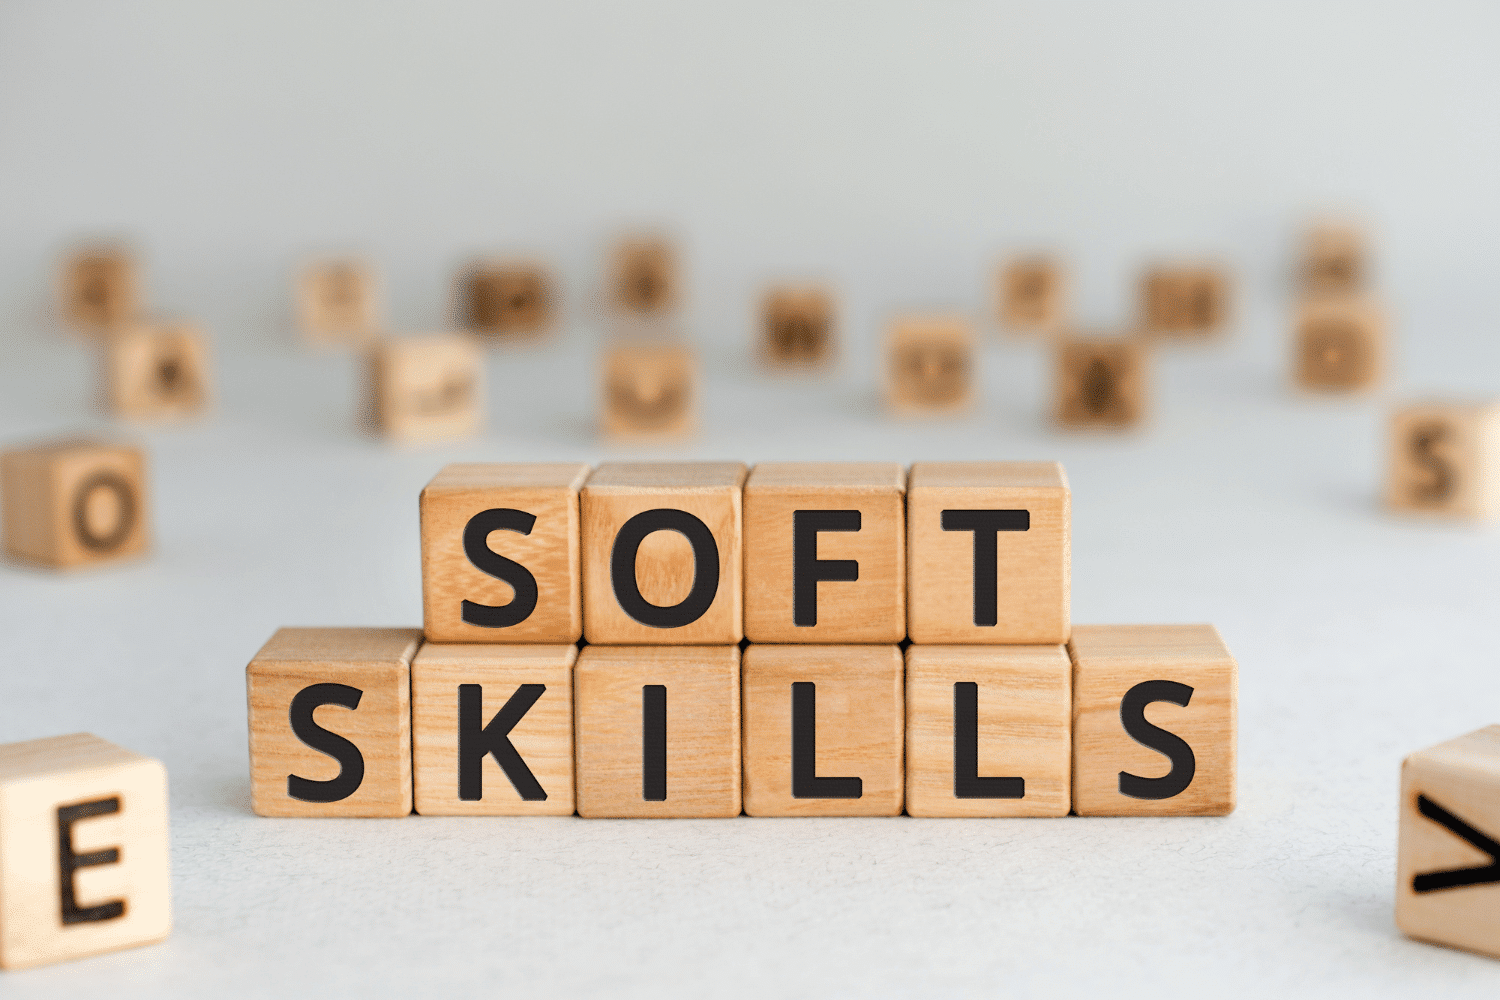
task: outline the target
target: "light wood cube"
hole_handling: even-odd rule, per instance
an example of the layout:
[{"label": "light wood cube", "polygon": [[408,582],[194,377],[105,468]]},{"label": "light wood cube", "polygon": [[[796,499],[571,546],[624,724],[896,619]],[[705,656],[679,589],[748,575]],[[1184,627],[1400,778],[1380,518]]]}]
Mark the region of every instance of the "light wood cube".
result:
[{"label": "light wood cube", "polygon": [[148,322],[134,321],[110,331],[105,340],[105,386],[109,408],[115,415],[133,419],[157,421],[181,420],[199,415],[209,406],[211,380],[205,339],[200,327],[188,322]]},{"label": "light wood cube", "polygon": [[[916,643],[993,644],[1065,643],[1070,632],[1070,491],[1062,465],[1052,462],[919,462],[912,466],[907,493],[907,543],[908,561],[907,634]],[[746,563],[755,557],[753,542]]]},{"label": "light wood cube", "polygon": [[1001,270],[999,280],[1000,315],[1002,324],[1012,330],[1034,333],[1052,331],[1062,326],[1066,317],[1066,274],[1061,262],[1049,256],[1034,255],[1011,259]]},{"label": "light wood cube", "polygon": [[308,340],[318,343],[367,343],[377,335],[382,327],[379,284],[373,269],[363,261],[355,259],[336,259],[315,262],[304,267],[297,279],[296,302],[299,325]]},{"label": "light wood cube", "polygon": [[910,815],[928,817],[1065,816],[1071,808],[1072,733],[1071,662],[1062,645],[950,646],[913,644],[906,650],[906,810]]},{"label": "light wood cube", "polygon": [[289,817],[395,817],[408,815],[412,808],[412,756],[409,667],[423,639],[420,630],[397,628],[282,628],[264,645],[247,667],[252,805],[259,815]]},{"label": "light wood cube", "polygon": [[681,281],[676,251],[671,242],[659,237],[640,237],[622,240],[615,248],[611,265],[610,300],[616,309],[627,314],[649,315],[661,313],[677,307],[681,296]]},{"label": "light wood cube", "polygon": [[574,672],[577,810],[582,817],[735,817],[741,813],[740,710],[740,649],[733,645],[710,647],[584,647]]},{"label": "light wood cube", "polygon": [[742,596],[743,543],[742,492],[747,468],[740,462],[687,462],[683,463],[603,463],[588,477],[581,494],[584,635],[589,643],[628,645],[719,645],[739,642],[743,637]]},{"label": "light wood cube", "polygon": [[1385,324],[1383,314],[1377,305],[1367,299],[1328,297],[1305,301],[1295,327],[1295,382],[1303,389],[1318,392],[1349,392],[1371,388],[1383,381],[1386,364]]},{"label": "light wood cube", "polygon": [[825,364],[833,358],[835,351],[835,309],[832,295],[825,288],[785,286],[772,289],[763,297],[761,315],[762,342],[761,353],[765,360],[774,365],[790,367],[807,367]]},{"label": "light wood cube", "polygon": [[745,635],[754,643],[896,643],[906,634],[906,471],[897,463],[807,463],[775,462],[756,465],[744,487],[745,577]]},{"label": "light wood cube", "polygon": [[1073,804],[1077,815],[1227,815],[1235,806],[1237,710],[1237,665],[1212,625],[1139,625],[1135,626],[1074,626],[1069,648],[1073,663]]},{"label": "light wood cube", "polygon": [[977,364],[974,332],[969,319],[953,316],[913,316],[899,319],[892,325],[887,342],[886,397],[891,411],[904,415],[944,415],[964,412],[972,407],[976,398]]},{"label": "light wood cube", "polygon": [[95,246],[78,249],[64,260],[60,282],[60,311],[65,321],[74,327],[93,332],[112,327],[135,317],[141,308],[138,269],[134,256],[126,248],[115,246]]},{"label": "light wood cube", "polygon": [[1361,229],[1350,224],[1329,222],[1316,225],[1308,232],[1304,246],[1300,280],[1303,292],[1307,294],[1344,296],[1356,294],[1364,290],[1369,282],[1369,263],[1365,235]]},{"label": "light wood cube", "polygon": [[411,665],[412,741],[415,810],[422,815],[570,815],[574,812],[573,669],[578,650],[573,644],[541,645],[440,644],[429,641],[422,645]]},{"label": "light wood cube", "polygon": [[1229,316],[1231,290],[1229,276],[1222,267],[1208,265],[1164,265],[1148,269],[1141,282],[1141,305],[1144,329],[1151,334],[1173,336],[1199,336],[1213,334],[1223,329]]},{"label": "light wood cube", "polygon": [[683,345],[620,340],[604,350],[601,388],[601,430],[608,437],[623,440],[649,441],[683,438],[695,433],[697,422],[697,362],[691,350]]},{"label": "light wood cube", "polygon": [[1419,939],[1500,958],[1500,725],[1493,725],[1410,755],[1402,764],[1396,911],[1396,921],[1402,932]]},{"label": "light wood cube", "polygon": [[745,812],[752,816],[896,816],[902,812],[904,791],[904,672],[901,651],[897,646],[861,645],[852,646],[752,644],[746,648],[743,659],[744,767]]},{"label": "light wood cube", "polygon": [[143,450],[138,447],[84,439],[62,439],[9,450],[0,455],[0,490],[5,551],[14,558],[55,569],[111,562],[139,555],[148,550],[150,510]]},{"label": "light wood cube", "polygon": [[1400,408],[1393,414],[1390,435],[1389,467],[1386,500],[1388,507],[1399,512],[1426,513],[1465,518],[1488,518],[1500,513],[1500,404],[1425,403]]},{"label": "light wood cube", "polygon": [[468,267],[460,279],[459,310],[462,325],[475,332],[498,337],[535,335],[549,330],[556,322],[557,298],[554,280],[548,270],[537,262],[514,260],[488,260],[476,262]]},{"label": "light wood cube", "polygon": [[424,623],[425,636],[433,643],[483,642],[575,643],[582,634],[579,492],[591,469],[581,463],[481,463],[446,465],[423,490],[420,497]]},{"label": "light wood cube", "polygon": [[1123,429],[1139,426],[1146,418],[1148,403],[1149,354],[1145,343],[1134,337],[1081,338],[1064,341],[1057,347],[1055,377],[1056,395],[1054,419],[1059,426],[1072,429]]},{"label": "light wood cube", "polygon": [[369,358],[370,411],[376,431],[394,441],[409,442],[457,439],[474,435],[483,424],[482,361],[480,349],[471,337],[463,334],[439,333],[414,337],[381,341],[372,348]]},{"label": "light wood cube", "polygon": [[131,752],[90,734],[79,733],[0,746],[0,968],[17,970],[162,941],[171,931],[167,775],[160,762]]}]

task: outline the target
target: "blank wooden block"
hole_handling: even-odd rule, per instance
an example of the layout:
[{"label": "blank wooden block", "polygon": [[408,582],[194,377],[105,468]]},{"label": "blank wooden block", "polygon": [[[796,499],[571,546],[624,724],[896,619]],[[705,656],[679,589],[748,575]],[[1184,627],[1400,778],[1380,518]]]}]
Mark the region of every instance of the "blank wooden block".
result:
[{"label": "blank wooden block", "polygon": [[774,463],[757,464],[744,487],[745,576],[745,635],[754,643],[895,643],[906,637],[905,470],[897,463]]},{"label": "blank wooden block", "polygon": [[[1062,466],[1054,462],[920,462],[912,465],[907,494],[907,537],[908,565],[907,632],[913,642],[962,644],[1065,643],[1070,632],[1070,490]],[[755,556],[753,541],[746,562]]]},{"label": "blank wooden block", "polygon": [[429,641],[422,645],[411,666],[412,742],[415,809],[422,815],[570,815],[574,812],[573,669],[578,650],[573,644],[545,645],[439,644]]},{"label": "blank wooden block", "polygon": [[369,359],[370,411],[376,432],[397,441],[409,442],[463,438],[475,434],[483,424],[482,361],[479,346],[466,334],[439,333],[382,341],[372,348]]},{"label": "blank wooden block", "polygon": [[60,281],[60,311],[65,320],[74,327],[94,331],[114,326],[135,317],[141,307],[138,270],[134,257],[123,247],[95,246],[82,248],[65,258]]},{"label": "blank wooden block", "polygon": [[887,343],[887,401],[891,409],[898,414],[951,414],[966,411],[975,401],[976,368],[975,340],[971,322],[962,316],[903,317],[892,324]]},{"label": "blank wooden block", "polygon": [[355,259],[322,260],[308,265],[297,275],[296,302],[299,325],[307,339],[319,343],[366,343],[375,337],[382,325],[378,281],[372,268],[365,262]]},{"label": "blank wooden block", "polygon": [[747,646],[743,657],[744,769],[745,812],[752,816],[896,816],[902,812],[904,785],[904,721],[903,660],[897,646],[759,645]]},{"label": "blank wooden block", "polygon": [[1237,665],[1212,625],[1139,625],[1135,626],[1074,626],[1069,648],[1073,663],[1073,805],[1078,815],[1226,815],[1235,807]]},{"label": "blank wooden block", "polygon": [[477,261],[466,269],[459,281],[459,311],[462,325],[478,333],[502,337],[540,334],[551,328],[556,320],[556,293],[554,281],[549,271],[537,262],[514,260]]},{"label": "blank wooden block", "polygon": [[829,362],[835,353],[835,309],[832,295],[824,288],[787,286],[772,289],[764,296],[761,313],[762,344],[761,351],[764,358],[773,365],[792,367],[816,366]]},{"label": "blank wooden block", "polygon": [[1398,408],[1392,416],[1386,499],[1387,507],[1398,512],[1433,514],[1464,518],[1486,518],[1500,513],[1500,404],[1425,403]]},{"label": "blank wooden block", "polygon": [[605,435],[616,439],[644,441],[683,438],[696,431],[697,410],[697,363],[692,351],[686,346],[622,340],[606,348],[604,353],[601,392],[601,430]]},{"label": "blank wooden block", "polygon": [[172,930],[166,771],[160,762],[125,750],[93,735],[80,733],[0,746],[0,968],[17,970],[162,941]]},{"label": "blank wooden block", "polygon": [[681,463],[603,463],[591,474],[581,493],[584,635],[589,643],[632,645],[715,645],[737,643],[743,638],[742,597],[742,490],[747,468],[739,462],[689,462]]},{"label": "blank wooden block", "polygon": [[1295,330],[1295,381],[1303,389],[1321,392],[1342,392],[1363,390],[1377,385],[1384,377],[1386,348],[1384,318],[1378,306],[1366,299],[1328,297],[1303,302]]},{"label": "blank wooden block", "polygon": [[675,250],[669,241],[656,237],[641,237],[623,240],[615,247],[611,267],[610,300],[617,310],[631,314],[658,314],[677,307],[681,295],[679,267]]},{"label": "blank wooden block", "polygon": [[1001,323],[1012,330],[1028,332],[1047,332],[1058,328],[1064,323],[1066,312],[1066,275],[1061,263],[1052,257],[1036,255],[1011,259],[1001,270],[999,280],[999,294]]},{"label": "blank wooden block", "polygon": [[1056,399],[1054,413],[1055,422],[1064,428],[1083,429],[1121,429],[1135,427],[1144,422],[1148,404],[1149,359],[1146,345],[1135,337],[1070,339],[1058,345],[1056,357]]},{"label": "blank wooden block", "polygon": [[1300,282],[1303,292],[1310,295],[1350,295],[1360,293],[1368,285],[1370,269],[1365,237],[1361,229],[1346,223],[1322,223],[1313,227],[1306,236],[1301,267]]},{"label": "blank wooden block", "polygon": [[1402,931],[1412,937],[1500,958],[1500,725],[1493,725],[1410,755],[1402,763],[1396,910],[1396,922]]},{"label": "blank wooden block", "polygon": [[255,812],[264,816],[396,817],[410,814],[412,807],[412,768],[410,694],[410,666],[423,637],[419,630],[398,628],[282,628],[264,645],[247,667],[252,802]]},{"label": "blank wooden block", "polygon": [[134,321],[118,328],[106,336],[104,373],[106,393],[110,411],[118,416],[141,420],[164,421],[185,419],[200,415],[209,405],[211,380],[205,338],[197,324],[182,321],[152,322]]},{"label": "blank wooden block", "polygon": [[696,647],[587,647],[580,652],[575,672],[576,787],[578,815],[586,817],[735,817],[741,813],[740,710],[740,649],[736,646]]},{"label": "blank wooden block", "polygon": [[61,439],[13,449],[0,454],[0,490],[5,550],[10,557],[53,568],[62,568],[111,562],[139,555],[148,550],[150,510],[143,451],[138,447],[84,439]]},{"label": "blank wooden block", "polygon": [[906,651],[906,811],[916,817],[1065,816],[1071,808],[1072,733],[1071,661],[1062,645],[972,646],[913,646]]},{"label": "blank wooden block", "polygon": [[1141,280],[1141,306],[1144,330],[1155,335],[1178,336],[1200,336],[1216,333],[1224,327],[1229,315],[1231,290],[1229,276],[1223,268],[1210,265],[1163,265],[1148,269]]},{"label": "blank wooden block", "polygon": [[484,642],[575,643],[582,634],[579,493],[591,470],[581,463],[481,463],[446,465],[422,491],[420,501],[425,638],[434,643]]}]

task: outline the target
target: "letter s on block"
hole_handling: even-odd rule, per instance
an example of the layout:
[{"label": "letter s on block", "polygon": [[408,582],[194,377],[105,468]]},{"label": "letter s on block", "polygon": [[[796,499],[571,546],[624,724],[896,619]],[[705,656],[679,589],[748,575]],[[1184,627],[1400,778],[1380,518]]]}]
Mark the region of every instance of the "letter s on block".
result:
[{"label": "letter s on block", "polygon": [[1121,794],[1137,799],[1160,800],[1177,796],[1189,786],[1195,774],[1196,763],[1193,749],[1180,737],[1156,726],[1145,719],[1144,710],[1150,703],[1161,701],[1188,707],[1194,688],[1183,684],[1164,680],[1152,680],[1139,683],[1130,688],[1121,700],[1120,715],[1125,730],[1136,741],[1168,757],[1173,766],[1168,774],[1159,778],[1144,778],[1121,771],[1118,777],[1118,786]]},{"label": "letter s on block", "polygon": [[365,766],[362,754],[356,745],[344,737],[322,728],[313,719],[313,710],[324,705],[334,704],[352,710],[358,708],[363,692],[351,686],[334,683],[317,683],[304,688],[292,699],[289,714],[292,731],[304,744],[337,760],[341,766],[340,773],[330,780],[313,780],[290,774],[287,779],[288,796],[302,801],[328,803],[339,801],[352,795],[362,784]]},{"label": "letter s on block", "polygon": [[464,529],[463,543],[466,556],[475,567],[489,575],[510,584],[514,591],[514,599],[507,605],[493,606],[462,600],[461,616],[464,623],[489,628],[503,628],[521,623],[531,615],[538,601],[538,588],[534,575],[523,566],[495,552],[488,547],[488,536],[492,531],[507,530],[529,536],[536,519],[533,514],[510,508],[496,508],[483,511],[470,518]]}]

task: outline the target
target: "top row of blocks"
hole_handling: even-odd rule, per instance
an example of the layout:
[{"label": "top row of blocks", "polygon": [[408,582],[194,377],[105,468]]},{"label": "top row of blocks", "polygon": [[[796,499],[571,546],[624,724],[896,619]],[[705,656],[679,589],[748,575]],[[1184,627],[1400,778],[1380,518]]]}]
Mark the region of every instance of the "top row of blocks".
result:
[{"label": "top row of blocks", "polygon": [[1052,462],[920,462],[908,471],[896,463],[776,463],[701,462],[578,464],[456,464],[445,467],[421,493],[424,632],[431,642],[593,643],[635,645],[715,645],[741,642],[838,644],[914,642],[960,644],[1058,644],[1070,638],[1070,493],[1062,466]]}]

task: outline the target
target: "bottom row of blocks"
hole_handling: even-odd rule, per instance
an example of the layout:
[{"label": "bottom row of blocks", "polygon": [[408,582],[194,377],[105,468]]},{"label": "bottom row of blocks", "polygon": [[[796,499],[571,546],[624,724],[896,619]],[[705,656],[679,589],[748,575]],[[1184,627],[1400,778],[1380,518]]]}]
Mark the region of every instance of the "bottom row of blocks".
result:
[{"label": "bottom row of blocks", "polygon": [[1115,815],[1222,815],[1234,808],[1237,667],[1215,628],[1202,626],[1077,626],[1069,646],[908,646],[760,645],[713,647],[425,644],[415,629],[280,629],[247,667],[253,804],[267,816],[405,816],[413,810],[428,815],[581,815],[587,817],[709,817],[817,815],[1010,816]]}]

